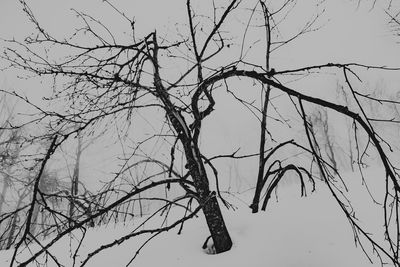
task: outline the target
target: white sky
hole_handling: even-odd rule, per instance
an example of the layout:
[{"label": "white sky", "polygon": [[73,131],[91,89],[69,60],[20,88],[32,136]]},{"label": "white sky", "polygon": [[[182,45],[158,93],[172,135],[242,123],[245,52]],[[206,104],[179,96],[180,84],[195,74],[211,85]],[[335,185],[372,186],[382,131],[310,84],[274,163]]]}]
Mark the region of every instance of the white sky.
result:
[{"label": "white sky", "polygon": [[[310,64],[318,64],[330,62],[355,62],[359,63],[394,66],[400,61],[399,45],[394,42],[399,41],[394,38],[387,24],[388,19],[379,3],[383,4],[387,1],[378,1],[378,5],[372,11],[370,1],[364,1],[357,9],[357,1],[343,0],[329,0],[325,2],[326,12],[321,18],[319,24],[325,26],[318,31],[305,36],[281,49],[272,59],[275,69],[282,69],[293,68]],[[122,32],[129,29],[120,26],[125,24],[115,12],[99,0],[90,0],[82,1],[43,0],[39,1],[28,1],[31,5],[33,11],[49,31],[60,37],[72,33],[77,21],[70,8],[81,10],[100,18],[116,32]],[[185,11],[185,0],[161,1],[150,0],[142,1],[138,0],[134,1],[121,0],[123,1],[113,1],[130,17],[135,17],[137,31],[148,32],[156,28],[161,32],[174,32],[174,21],[186,22]],[[21,38],[31,33],[31,28],[26,17],[22,14],[19,1],[11,0],[1,0],[0,5],[0,38]],[[316,9],[311,6],[315,1],[299,2],[288,26],[292,28],[300,28],[302,24]],[[18,82],[13,72],[0,73],[0,84],[6,83],[11,87],[17,86]],[[38,96],[36,88],[33,95]]]},{"label": "white sky", "polygon": [[[276,69],[286,69],[309,65],[321,64],[329,62],[358,62],[363,64],[396,66],[400,65],[400,49],[387,24],[388,19],[379,3],[374,9],[370,10],[370,1],[364,2],[357,10],[357,1],[339,0],[326,0],[326,13],[322,16],[319,24],[325,25],[318,31],[304,36],[281,50],[273,56],[272,61]],[[71,7],[94,15],[100,18],[116,32],[127,30],[121,27],[121,21],[118,15],[100,0],[71,1],[59,0],[43,0],[39,1],[28,1],[31,5],[33,11],[49,31],[60,37],[73,32],[76,18],[70,10]],[[142,1],[138,0],[134,1],[114,1],[128,16],[136,18],[138,31],[147,32],[157,28],[159,32],[164,32],[168,35],[175,30],[174,21],[186,22],[185,11],[185,1],[181,0],[163,1],[150,0]],[[258,125],[246,117],[224,116],[237,106],[224,105],[212,116],[215,120],[206,125],[205,130],[210,129],[218,133],[207,137],[207,141],[210,145],[206,151],[213,152],[213,144],[219,144],[218,148],[228,153],[233,144],[239,146],[258,136]],[[5,39],[14,37],[20,38],[32,32],[26,18],[22,13],[17,0],[0,0],[0,37]],[[40,84],[18,81],[14,71],[0,72],[0,84],[14,90],[22,90],[29,96],[39,101],[38,96],[46,95],[52,91],[48,88],[40,87]],[[316,9],[312,5],[313,1],[300,1],[293,18],[288,27],[302,27],[298,21],[306,21]],[[304,82],[299,84],[315,87],[317,96],[329,93],[318,88],[323,85],[330,89],[334,88],[336,77],[328,74],[322,78]],[[389,84],[400,84],[400,78],[395,75],[385,76]],[[101,166],[104,159],[98,159],[92,166]],[[240,120],[240,128],[236,126]]]}]

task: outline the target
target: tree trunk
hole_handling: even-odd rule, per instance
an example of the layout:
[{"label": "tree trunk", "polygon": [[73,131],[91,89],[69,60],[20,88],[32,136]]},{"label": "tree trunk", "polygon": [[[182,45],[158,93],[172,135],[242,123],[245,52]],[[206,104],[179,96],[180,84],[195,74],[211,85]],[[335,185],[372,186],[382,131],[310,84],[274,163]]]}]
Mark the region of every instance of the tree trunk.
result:
[{"label": "tree trunk", "polygon": [[[267,122],[268,102],[269,104],[270,98],[271,87],[268,83],[267,88],[264,94],[264,99],[262,107],[261,120],[259,154],[259,167],[258,171],[257,180],[253,201],[250,207],[252,209],[252,213],[257,213],[259,209],[259,205],[261,194],[261,192],[265,182],[264,180],[266,159],[265,158],[265,146],[266,142]],[[265,59],[265,68],[268,73],[270,70],[271,39],[270,16],[269,11],[267,7],[264,2],[260,1],[264,16],[266,44]],[[264,85],[262,86],[263,90],[264,90]]]},{"label": "tree trunk", "polygon": [[69,212],[70,223],[71,227],[73,224],[73,220],[75,208],[75,198],[78,194],[79,173],[80,171],[80,161],[82,150],[82,138],[80,133],[78,131],[78,137],[77,135],[78,143],[76,154],[76,157],[73,174],[71,181],[71,193],[70,191],[71,197],[69,207]]},{"label": "tree trunk", "polygon": [[11,182],[10,178],[9,177],[7,172],[4,176],[2,192],[1,191],[0,202],[0,214],[2,213],[4,202],[5,204],[6,199],[6,195]]},{"label": "tree trunk", "polygon": [[[16,238],[14,235],[17,228],[17,225],[19,221],[19,213],[17,212],[15,212],[12,219],[11,226],[8,238],[7,243],[6,249],[10,249],[16,239]],[[23,193],[19,198],[16,207],[16,209],[17,211],[20,207],[22,203],[24,197],[25,197]]]},{"label": "tree trunk", "polygon": [[167,98],[165,102],[170,109],[166,108],[167,114],[174,128],[178,132],[178,137],[184,148],[185,155],[187,162],[186,168],[187,167],[192,178],[199,198],[198,201],[201,206],[212,238],[214,242],[216,253],[221,253],[230,250],[232,246],[232,241],[227,229],[216,197],[215,192],[210,192],[208,179],[204,164],[201,158],[201,154],[196,140],[191,136],[190,131],[182,115],[172,107],[172,106]]},{"label": "tree trunk", "polygon": [[221,253],[230,250],[232,246],[232,241],[230,237],[229,233],[227,229],[216,197],[215,192],[212,192],[211,198],[209,198],[207,202],[203,206],[203,212],[205,216],[207,224],[211,234],[212,240],[213,238],[215,248],[217,253]]},{"label": "tree trunk", "polygon": [[9,233],[7,240],[7,243],[5,249],[10,249],[12,246],[16,237],[14,237],[15,231],[17,227],[18,219],[18,213],[14,213],[13,216]]},{"label": "tree trunk", "polygon": [[[155,32],[153,35],[153,43],[154,47],[152,60],[154,68],[154,83],[156,90],[156,95],[163,104],[167,115],[171,123],[177,134],[178,139],[180,140],[184,148],[187,165],[186,165],[193,180],[199,199],[198,198],[199,203],[202,207],[203,212],[213,240],[216,253],[221,253],[230,250],[232,246],[232,241],[227,229],[214,191],[211,193],[209,189],[209,183],[204,165],[198,145],[197,140],[198,135],[193,136],[184,118],[178,109],[171,101],[168,92],[163,86],[159,71],[158,58],[158,46]],[[198,131],[199,131],[201,119],[195,122]]]},{"label": "tree trunk", "polygon": [[38,217],[40,208],[39,205],[39,201],[36,201],[34,205],[34,209],[33,210],[31,219],[30,224],[30,234],[35,235],[36,229],[39,223],[38,222]]},{"label": "tree trunk", "polygon": [[199,195],[199,203],[202,207],[203,212],[212,238],[214,242],[216,253],[221,253],[230,250],[232,246],[232,242],[228,230],[227,230],[215,192],[210,192],[208,180],[204,165],[201,159],[199,150],[196,144],[191,140],[186,140],[184,143],[185,152],[188,164],[189,171],[193,179],[197,192]]}]

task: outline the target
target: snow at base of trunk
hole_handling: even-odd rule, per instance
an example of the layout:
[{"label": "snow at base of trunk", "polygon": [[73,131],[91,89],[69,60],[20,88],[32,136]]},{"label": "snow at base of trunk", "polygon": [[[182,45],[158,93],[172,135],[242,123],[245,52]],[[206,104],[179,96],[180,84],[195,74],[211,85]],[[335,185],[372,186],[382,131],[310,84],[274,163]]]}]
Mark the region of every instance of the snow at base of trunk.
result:
[{"label": "snow at base of trunk", "polygon": [[[201,247],[205,239],[209,234],[203,215],[184,224],[182,235],[177,235],[178,229],[174,229],[155,238],[144,248],[130,266],[151,267],[155,266],[172,267],[222,267],[226,266],[233,267],[263,267],[267,266],[280,267],[331,267],[361,267],[380,266],[380,262],[372,253],[369,245],[364,246],[370,254],[374,262],[370,263],[360,248],[355,246],[351,228],[326,189],[323,183],[318,183],[316,192],[305,198],[300,198],[300,189],[294,185],[285,185],[278,188],[279,203],[273,197],[267,211],[253,214],[248,206],[251,202],[251,194],[237,194],[233,196],[226,196],[228,200],[236,205],[236,210],[224,211],[224,217],[233,240],[234,244],[230,251],[216,255],[207,254]],[[87,266],[114,267],[125,266],[145,239],[141,237],[132,239],[121,245],[101,253],[89,262]],[[86,255],[102,243],[111,241],[133,229],[132,225],[127,224],[88,230],[87,236],[77,259],[76,267]],[[69,240],[63,240],[52,249],[59,262],[67,266],[72,266]],[[359,217],[364,217],[366,227],[381,226],[378,222],[374,222],[374,218],[378,219],[381,213],[370,206],[364,206],[364,215],[362,208]],[[12,251],[0,251],[0,266],[8,266]],[[364,192],[354,199],[355,205],[366,202]],[[361,181],[354,178],[351,182],[355,187],[361,185]],[[373,183],[380,177],[374,169],[370,177],[375,177]],[[171,216],[181,215],[181,209]],[[49,258],[49,266],[54,266]],[[137,218],[135,225],[141,220]],[[77,231],[76,236],[81,236]]]}]

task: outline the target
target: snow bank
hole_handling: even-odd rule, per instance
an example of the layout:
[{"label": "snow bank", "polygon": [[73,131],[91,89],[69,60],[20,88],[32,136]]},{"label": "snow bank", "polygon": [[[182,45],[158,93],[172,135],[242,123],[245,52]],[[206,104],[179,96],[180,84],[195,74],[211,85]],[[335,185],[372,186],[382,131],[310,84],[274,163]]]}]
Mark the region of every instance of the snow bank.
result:
[{"label": "snow bank", "polygon": [[[325,186],[320,182],[317,186],[317,191],[306,198],[301,198],[299,189],[293,185],[287,185],[279,187],[279,203],[273,197],[267,211],[254,215],[247,207],[252,196],[248,194],[239,194],[228,197],[229,201],[235,204],[237,209],[224,212],[227,224],[233,239],[234,245],[231,251],[217,255],[208,255],[202,250],[201,246],[208,235],[208,231],[202,216],[185,223],[182,235],[177,235],[178,229],[174,229],[155,238],[141,251],[131,266],[148,267],[158,266],[167,267],[220,267],[224,266],[235,267],[243,266],[256,267],[260,266],[283,267],[311,267],[315,266],[334,267],[381,266],[379,260],[373,255],[374,264],[370,263],[363,253],[361,249],[355,246],[351,228]],[[125,266],[145,239],[145,237],[131,239],[117,247],[104,251],[90,261],[87,266]],[[100,244],[111,241],[133,229],[133,225],[119,225],[115,227],[105,227],[89,230],[75,266],[80,266],[80,261],[90,252]],[[71,255],[71,240],[63,240],[52,249],[59,262],[67,266],[72,266]],[[8,266],[12,251],[1,251],[0,256],[0,266]],[[364,204],[365,209],[369,211],[366,221],[381,216],[378,209],[375,214],[368,204]],[[358,186],[362,183],[357,177],[350,182]],[[376,182],[380,174],[375,171],[372,175]],[[55,266],[50,259],[49,266]],[[141,220],[135,220],[136,226]],[[367,251],[371,248],[367,245]],[[79,237],[79,233],[74,234]]]}]

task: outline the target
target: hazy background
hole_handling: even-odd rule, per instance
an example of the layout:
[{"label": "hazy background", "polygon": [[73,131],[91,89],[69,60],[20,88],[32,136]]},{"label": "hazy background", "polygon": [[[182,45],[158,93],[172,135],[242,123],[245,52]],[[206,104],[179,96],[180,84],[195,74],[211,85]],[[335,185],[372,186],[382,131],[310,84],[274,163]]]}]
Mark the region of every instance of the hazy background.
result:
[{"label": "hazy background", "polygon": [[[352,62],[373,65],[398,66],[400,61],[399,44],[390,29],[387,16],[384,11],[386,1],[379,1],[372,10],[372,1],[366,1],[357,6],[358,1],[338,0],[328,0],[316,7],[314,1],[300,1],[294,12],[283,27],[282,32],[299,30],[304,22],[308,20],[317,12],[324,10],[316,25],[321,26],[319,30],[303,36],[274,53],[271,59],[271,65],[277,70],[288,69],[331,62],[347,63]],[[243,108],[221,91],[215,97],[222,99],[217,103],[216,110],[204,124],[202,139],[205,154],[209,156],[215,153],[231,153],[240,146],[242,152],[256,152],[258,143],[252,142],[259,137],[259,126],[257,120]],[[28,2],[42,25],[57,37],[61,37],[72,34],[79,22],[71,9],[82,11],[101,19],[115,33],[123,39],[128,26],[115,11],[101,1],[90,0],[80,1],[43,0]],[[162,36],[172,39],[179,24],[187,23],[185,1],[174,0],[168,1],[158,1],[154,0],[138,1],[119,0],[113,2],[129,17],[135,17],[138,37],[155,29]],[[121,155],[121,148],[106,135],[101,141],[87,149],[82,157],[82,176],[87,181],[104,177],[118,165],[117,156]],[[1,0],[0,5],[0,35],[2,39],[23,38],[31,34],[33,29],[17,0]],[[24,94],[37,104],[45,106],[41,98],[49,95],[52,91],[47,82],[40,79],[21,80],[16,77],[20,74],[12,70],[6,69],[0,72],[0,84],[3,89],[16,91]],[[254,185],[257,159],[244,162],[233,162],[219,165],[222,184],[234,183],[238,190],[243,190]],[[336,98],[336,84],[342,78],[335,72],[327,72],[317,77],[310,77],[293,83],[294,87],[310,91],[316,96],[327,98]],[[363,76],[365,86],[372,88],[382,84],[382,78],[387,89],[397,92],[400,78],[390,73],[377,72]],[[255,54],[248,57],[262,61],[256,51],[262,52],[262,42],[259,46],[255,45]],[[193,5],[195,9],[207,11],[210,7],[201,5],[199,1]],[[25,112],[26,106],[16,102],[15,111]],[[139,131],[151,130],[151,125],[138,125]],[[286,132],[280,132],[282,140],[286,137]],[[163,151],[160,147],[152,152]],[[0,62],[2,69],[5,62]],[[232,86],[241,87],[240,83]],[[75,145],[71,142],[71,148]]]}]

